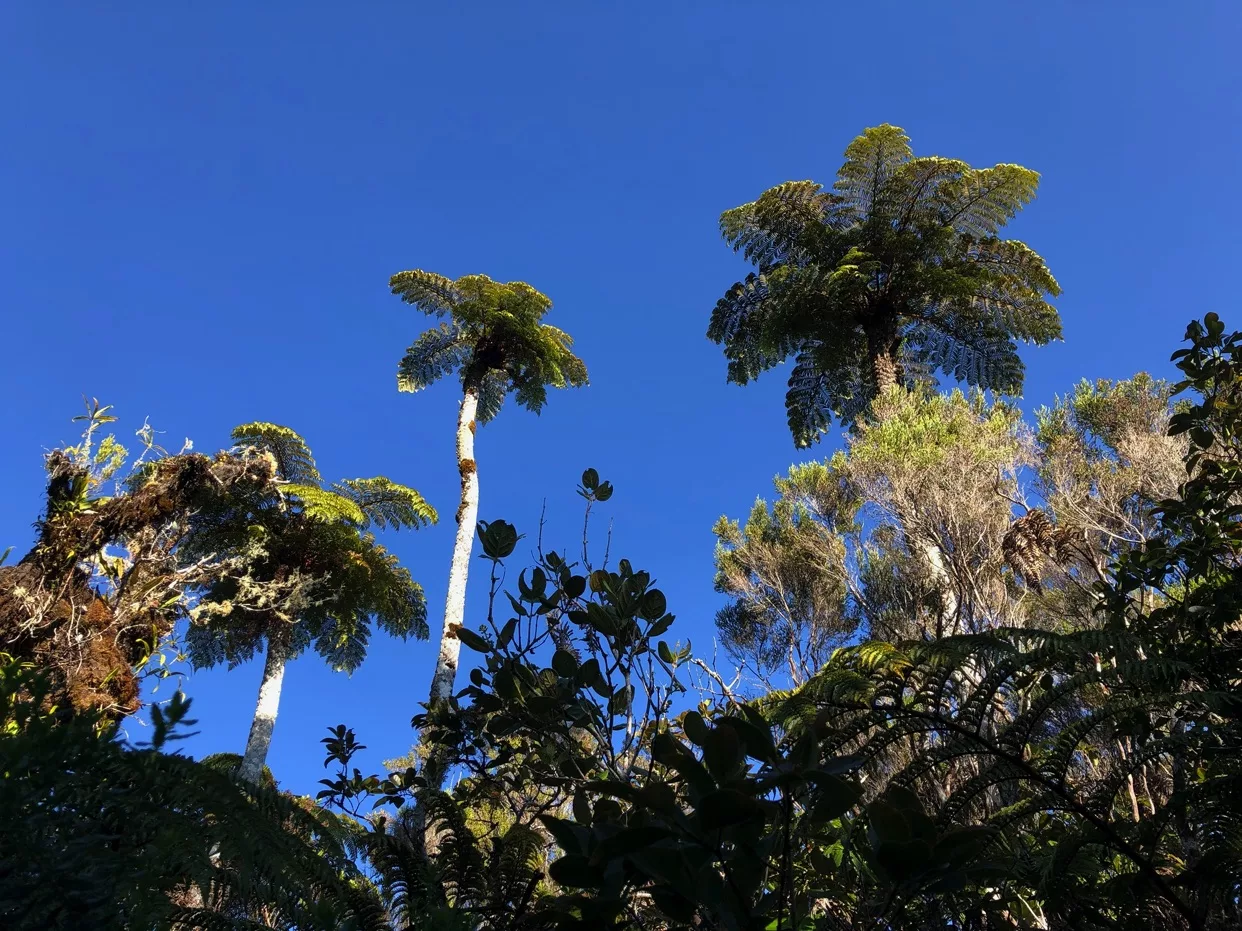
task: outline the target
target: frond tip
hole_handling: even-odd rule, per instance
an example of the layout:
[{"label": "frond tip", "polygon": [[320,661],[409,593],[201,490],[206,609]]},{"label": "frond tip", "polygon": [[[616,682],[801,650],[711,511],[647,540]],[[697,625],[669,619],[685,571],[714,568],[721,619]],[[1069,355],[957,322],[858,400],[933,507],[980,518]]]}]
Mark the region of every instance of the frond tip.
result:
[{"label": "frond tip", "polygon": [[278,424],[263,422],[250,422],[236,427],[232,432],[232,438],[238,447],[263,450],[270,453],[275,459],[280,477],[289,482],[311,484],[317,484],[321,477],[309,448],[304,439],[292,429]]},{"label": "frond tip", "polygon": [[358,527],[364,526],[367,521],[366,515],[356,502],[341,494],[315,485],[290,483],[281,487],[282,494],[296,498],[303,512],[308,518],[325,523],[343,522]]},{"label": "frond tip", "polygon": [[452,281],[441,275],[421,270],[411,270],[398,273],[390,277],[390,286],[392,293],[401,297],[403,301],[414,306],[428,314],[438,316],[448,313],[461,301],[462,296]]},{"label": "frond tip", "polygon": [[332,488],[337,494],[350,500],[357,506],[365,517],[367,525],[373,525],[381,529],[406,527],[414,529],[438,522],[438,513],[416,490],[381,476],[370,478],[346,480],[333,484]]}]

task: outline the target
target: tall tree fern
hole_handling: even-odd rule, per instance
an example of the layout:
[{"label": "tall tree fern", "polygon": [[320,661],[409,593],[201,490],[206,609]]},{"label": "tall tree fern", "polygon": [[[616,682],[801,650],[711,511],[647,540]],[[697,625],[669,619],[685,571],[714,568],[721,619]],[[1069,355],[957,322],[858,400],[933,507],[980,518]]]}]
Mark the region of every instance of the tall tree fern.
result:
[{"label": "tall tree fern", "polygon": [[466,584],[478,508],[479,481],[474,452],[475,423],[488,423],[500,410],[507,395],[512,394],[519,405],[538,413],[547,399],[547,387],[585,386],[588,374],[583,361],[571,352],[572,339],[564,332],[541,321],[552,306],[549,298],[523,282],[500,283],[480,274],[454,279],[417,269],[396,274],[389,280],[392,292],[421,311],[443,321],[420,336],[406,352],[398,367],[398,389],[415,393],[454,371],[458,373],[463,389],[456,430],[456,451],[462,494],[456,516],[458,526],[451,566],[439,652],[429,702],[438,707],[452,695],[460,649],[457,633],[464,623]]},{"label": "tall tree fern", "polygon": [[232,434],[239,452],[272,459],[281,482],[259,495],[227,497],[194,516],[191,532],[180,553],[183,562],[219,562],[221,567],[194,607],[187,641],[194,664],[200,667],[225,662],[237,666],[265,647],[265,663],[257,706],[239,773],[256,783],[263,769],[273,732],[286,662],[311,646],[336,669],[351,672],[362,662],[373,627],[397,636],[428,637],[423,589],[374,538],[370,528],[418,528],[438,519],[435,510],[414,490],[383,477],[347,480],[325,487],[307,443],[290,428],[257,421],[237,427]]},{"label": "tall tree fern", "polygon": [[1023,243],[999,238],[1001,229],[1035,196],[1039,175],[1015,164],[976,170],[961,160],[914,156],[907,135],[895,125],[871,127],[851,143],[831,192],[811,180],[787,182],[765,191],[758,200],[724,212],[719,225],[727,242],[758,268],[729,289],[713,311],[708,337],[725,347],[729,380],[743,385],[785,360],[794,359],[786,401],[790,429],[798,446],[809,445],[830,427],[834,416],[846,424],[863,413],[874,396],[890,385],[912,383],[942,372],[969,384],[1011,394],[1020,392],[1024,370],[1015,343],[1043,344],[1060,336],[1059,316],[1047,299],[1061,290],[1040,256]]}]

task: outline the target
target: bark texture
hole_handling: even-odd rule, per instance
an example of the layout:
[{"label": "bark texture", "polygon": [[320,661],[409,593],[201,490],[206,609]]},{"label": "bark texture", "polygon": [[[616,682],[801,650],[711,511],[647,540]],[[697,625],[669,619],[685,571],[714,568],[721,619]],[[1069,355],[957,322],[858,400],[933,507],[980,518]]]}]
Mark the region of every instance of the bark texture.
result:
[{"label": "bark texture", "polygon": [[255,713],[250,730],[244,755],[237,774],[251,783],[259,784],[270,747],[278,710],[287,659],[286,636],[271,634],[268,640],[264,670],[259,690]]},{"label": "bark texture", "polygon": [[434,708],[452,696],[460,651],[460,642],[456,633],[464,623],[467,577],[479,505],[479,481],[474,455],[475,418],[478,400],[477,389],[467,389],[461,403],[457,425],[456,449],[461,485],[461,497],[456,516],[457,528],[448,584],[443,625],[437,663],[431,686],[430,704]]}]

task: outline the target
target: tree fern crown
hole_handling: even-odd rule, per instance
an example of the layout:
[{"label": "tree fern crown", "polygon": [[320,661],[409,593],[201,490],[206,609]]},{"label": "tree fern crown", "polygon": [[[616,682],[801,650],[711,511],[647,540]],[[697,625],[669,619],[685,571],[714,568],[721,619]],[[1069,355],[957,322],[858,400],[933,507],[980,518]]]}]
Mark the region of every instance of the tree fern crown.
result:
[{"label": "tree fern crown", "polygon": [[181,554],[183,560],[227,563],[231,569],[199,596],[186,639],[195,666],[208,666],[227,661],[231,666],[249,659],[273,632],[287,631],[293,656],[311,645],[336,668],[351,671],[362,662],[373,626],[398,636],[428,637],[424,593],[406,568],[373,537],[372,529],[418,528],[437,521],[437,513],[416,490],[382,477],[348,479],[325,486],[304,438],[289,428],[264,421],[237,426],[232,435],[237,449],[273,458],[279,480],[274,495],[265,491],[225,501],[196,515]]},{"label": "tree fern crown", "polygon": [[868,129],[850,144],[831,191],[812,181],[785,182],[764,192],[758,200],[724,212],[719,223],[725,240],[758,269],[726,291],[713,312],[707,336],[725,347],[729,380],[742,385],[787,359],[794,359],[787,396],[788,421],[797,445],[809,445],[830,428],[834,417],[848,424],[866,411],[872,398],[888,385],[935,381],[935,373],[1006,394],[1020,393],[1024,371],[1015,343],[1044,344],[1061,336],[1059,315],[1048,299],[1061,291],[1041,257],[1021,242],[999,238],[1000,230],[1036,195],[1038,174],[1015,164],[976,170],[960,160],[914,156],[904,131],[888,124]]},{"label": "tree fern crown", "polygon": [[572,339],[564,332],[541,321],[552,306],[550,299],[524,282],[500,283],[482,275],[469,275],[453,280],[420,269],[396,274],[390,279],[391,292],[430,316],[443,318],[437,326],[425,332],[408,348],[398,367],[398,388],[402,391],[418,391],[456,370],[464,387],[479,393],[478,420],[485,423],[498,413],[507,395],[512,394],[520,405],[537,413],[546,401],[548,387],[582,386],[588,382],[584,362],[572,353]]}]

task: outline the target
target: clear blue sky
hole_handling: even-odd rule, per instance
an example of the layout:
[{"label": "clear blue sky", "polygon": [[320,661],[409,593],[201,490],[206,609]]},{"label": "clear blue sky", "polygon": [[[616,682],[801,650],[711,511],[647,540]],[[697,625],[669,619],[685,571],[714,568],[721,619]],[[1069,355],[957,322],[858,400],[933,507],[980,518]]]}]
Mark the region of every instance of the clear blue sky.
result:
[{"label": "clear blue sky", "polygon": [[[387,293],[388,275],[412,267],[526,280],[554,297],[552,321],[573,333],[592,374],[589,389],[555,396],[541,418],[511,408],[478,436],[483,519],[506,518],[531,534],[546,497],[552,538],[572,545],[581,528],[574,486],[583,467],[596,466],[619,490],[602,512],[616,518],[614,550],[657,575],[679,620],[673,631],[710,653],[713,609],[710,523],[722,512],[738,515],[798,456],[784,426],[780,371],[745,389],[726,385],[723,356],[703,335],[714,300],[747,269],[718,239],[717,215],[785,179],[831,180],[845,146],[863,127],[887,121],[906,127],[919,153],[1028,165],[1044,175],[1039,198],[1011,229],[1045,256],[1064,287],[1065,343],[1028,353],[1027,407],[1045,402],[1083,376],[1125,377],[1142,368],[1162,374],[1189,317],[1215,309],[1240,326],[1232,272],[1238,253],[1241,7],[1234,3],[851,4],[796,3],[329,4],[325,3],[73,4],[48,1],[0,4],[0,390],[3,396],[0,543],[24,552],[42,499],[41,451],[72,438],[83,393],[116,405],[126,437],[148,416],[172,447],[188,435],[202,451],[225,445],[231,426],[255,418],[288,424],[307,436],[327,477],[385,474],[419,488],[446,517],[436,529],[387,539],[426,587],[434,626],[443,599],[457,490],[452,444],[456,383],[413,396],[395,392],[396,360],[427,322]],[[379,759],[407,749],[410,717],[427,693],[434,646],[380,640],[352,680],[307,657],[290,666],[270,764],[293,789],[313,789],[324,726],[350,722]],[[256,693],[259,663],[195,676],[186,683],[202,724],[191,751],[242,750]],[[484,578],[475,573],[468,610],[481,609]]]}]

